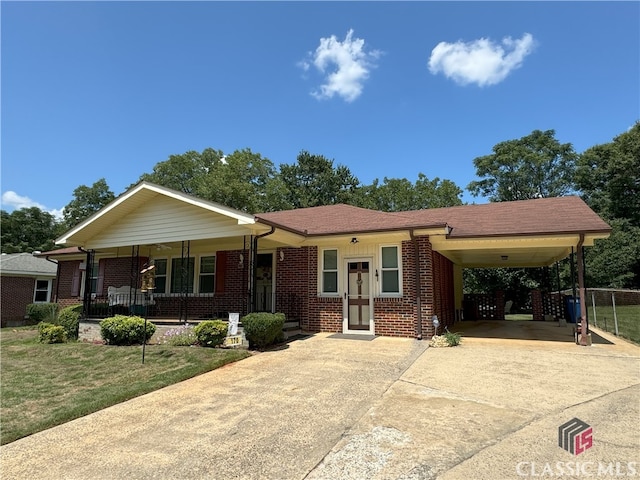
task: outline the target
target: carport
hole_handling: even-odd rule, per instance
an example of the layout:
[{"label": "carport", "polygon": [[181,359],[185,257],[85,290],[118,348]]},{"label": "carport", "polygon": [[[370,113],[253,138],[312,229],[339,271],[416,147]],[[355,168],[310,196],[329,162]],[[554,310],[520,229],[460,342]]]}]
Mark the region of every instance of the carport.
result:
[{"label": "carport", "polygon": [[[578,197],[563,197],[562,202],[557,198],[538,199],[534,202],[509,202],[478,205],[468,208],[448,209],[449,218],[447,222],[451,227],[449,235],[432,237],[431,242],[434,250],[451,260],[455,266],[455,301],[457,308],[461,308],[463,296],[462,281],[462,270],[466,268],[520,268],[549,267],[569,256],[575,268],[577,283],[577,295],[581,305],[585,305],[584,248],[593,246],[595,241],[609,236],[611,228]],[[588,324],[586,316],[586,308],[582,308],[580,318],[576,326],[579,333],[579,344],[588,345]],[[543,312],[534,310],[534,319],[542,320]],[[498,308],[504,308],[504,301]],[[544,215],[539,214],[541,210],[545,211]],[[553,208],[556,202],[559,208]]]}]

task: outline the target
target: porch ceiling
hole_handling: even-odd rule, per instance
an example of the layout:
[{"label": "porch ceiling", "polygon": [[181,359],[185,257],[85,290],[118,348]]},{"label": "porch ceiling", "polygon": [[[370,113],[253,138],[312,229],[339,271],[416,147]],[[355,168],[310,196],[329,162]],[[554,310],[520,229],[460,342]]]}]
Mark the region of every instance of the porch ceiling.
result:
[{"label": "porch ceiling", "polygon": [[[563,235],[559,236],[530,236],[483,238],[455,239],[447,238],[443,236],[431,238],[433,249],[448,258],[456,264],[465,268],[516,268],[550,266],[557,261],[564,259],[571,254],[572,249],[576,250],[580,240],[580,235]],[[583,246],[593,246],[595,239],[606,238],[608,234],[598,233],[596,234],[585,234]]]}]

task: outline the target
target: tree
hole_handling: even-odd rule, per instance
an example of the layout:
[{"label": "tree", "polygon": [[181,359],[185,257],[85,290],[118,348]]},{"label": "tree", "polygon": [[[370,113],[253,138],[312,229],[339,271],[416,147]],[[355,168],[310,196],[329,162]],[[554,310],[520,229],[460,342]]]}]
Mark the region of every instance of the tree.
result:
[{"label": "tree", "polygon": [[55,248],[54,239],[61,233],[61,226],[53,215],[36,207],[28,207],[9,213],[3,210],[0,212],[1,218],[1,249],[3,253],[15,253],[51,250]]},{"label": "tree", "polygon": [[76,188],[73,192],[74,199],[64,208],[63,213],[64,218],[67,228],[71,229],[83,221],[115,199],[115,195],[109,188],[105,179],[101,178],[90,187],[83,185]]},{"label": "tree", "polygon": [[440,181],[440,179],[429,180],[424,174],[420,173],[414,185],[405,178],[401,179],[384,177],[382,185],[376,178],[371,185],[363,186],[358,189],[355,203],[359,206],[382,211],[403,211],[453,206],[462,204],[460,197],[462,190],[449,180]]},{"label": "tree", "polygon": [[492,201],[504,201],[521,200],[542,197],[555,197],[570,194],[573,190],[573,179],[577,155],[570,143],[561,144],[555,138],[555,130],[544,131],[534,130],[531,134],[520,139],[501,142],[494,146],[492,154],[475,158],[473,162],[476,168],[476,173],[481,180],[471,182],[467,188],[474,196],[482,195],[487,197]]},{"label": "tree", "polygon": [[272,162],[249,149],[238,150],[229,155],[224,155],[222,151],[208,148],[201,152],[189,151],[180,155],[172,155],[166,160],[155,165],[152,173],[142,175],[140,179],[170,188],[239,210],[251,213],[270,211],[279,208],[282,203],[282,187],[278,186],[277,173]]},{"label": "tree", "polygon": [[359,181],[346,166],[340,165],[334,168],[333,161],[319,155],[313,155],[306,151],[302,151],[297,157],[297,163],[292,165],[284,164],[280,165],[280,179],[284,185],[285,203],[289,208],[300,208],[343,203],[353,203],[354,197]]},{"label": "tree", "polygon": [[594,286],[617,288],[640,288],[640,121],[636,123],[631,129],[615,137],[611,143],[597,145],[586,150],[579,158],[576,176],[576,185],[581,190],[584,200],[612,226],[612,232],[608,239],[597,241],[595,246],[587,251],[586,257],[587,269],[587,277]]},{"label": "tree", "polygon": [[611,143],[595,146],[586,150],[578,159],[576,175],[576,185],[583,195],[584,200],[598,213],[609,219],[617,218],[629,220],[631,225],[640,226],[640,121],[636,123],[630,130],[615,137]]}]

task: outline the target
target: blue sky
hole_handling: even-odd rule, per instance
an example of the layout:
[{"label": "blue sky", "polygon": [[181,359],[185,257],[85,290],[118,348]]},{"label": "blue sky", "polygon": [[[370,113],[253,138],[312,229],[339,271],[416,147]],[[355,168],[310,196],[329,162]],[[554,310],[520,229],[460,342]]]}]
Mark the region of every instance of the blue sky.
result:
[{"label": "blue sky", "polygon": [[[416,180],[419,173],[455,182],[462,190],[476,178],[473,158],[489,154],[496,143],[522,137],[536,130],[555,130],[558,141],[572,143],[578,152],[613,139],[640,119],[640,2],[13,2],[1,1],[1,169],[2,208],[8,211],[34,205],[57,214],[72,198],[73,189],[104,177],[116,196],[169,155],[210,147],[228,154],[246,147],[279,165],[294,163],[302,149],[345,165],[365,184],[384,177]],[[465,193],[463,201],[486,203]]]}]

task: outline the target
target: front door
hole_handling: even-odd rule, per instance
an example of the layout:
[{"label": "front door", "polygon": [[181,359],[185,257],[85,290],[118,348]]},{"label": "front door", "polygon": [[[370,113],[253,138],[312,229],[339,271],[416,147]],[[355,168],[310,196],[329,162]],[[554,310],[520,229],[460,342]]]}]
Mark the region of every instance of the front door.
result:
[{"label": "front door", "polygon": [[371,261],[368,259],[348,259],[346,263],[347,279],[346,286],[343,328],[344,333],[374,334],[373,313],[373,305],[371,293]]}]

